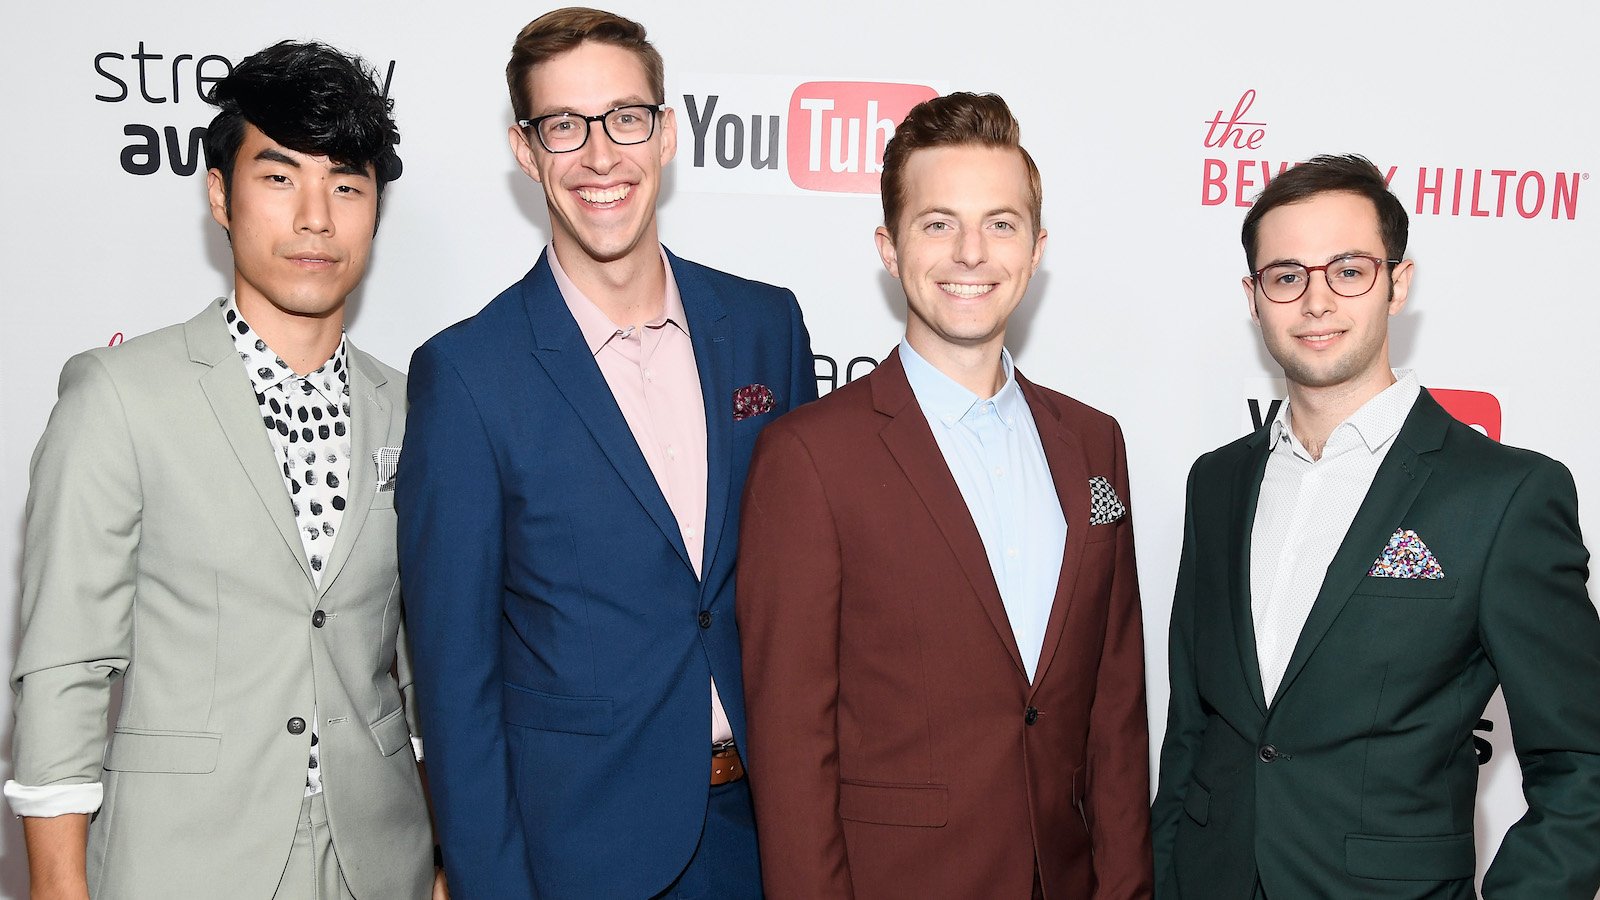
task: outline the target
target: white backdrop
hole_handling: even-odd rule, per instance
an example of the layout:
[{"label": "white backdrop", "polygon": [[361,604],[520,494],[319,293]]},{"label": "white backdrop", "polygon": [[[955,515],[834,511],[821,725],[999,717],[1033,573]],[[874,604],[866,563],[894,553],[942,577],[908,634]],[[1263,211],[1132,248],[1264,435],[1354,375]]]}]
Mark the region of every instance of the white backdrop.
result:
[{"label": "white backdrop", "polygon": [[[666,243],[683,256],[796,290],[819,354],[835,359],[842,380],[852,358],[882,356],[900,335],[903,301],[879,265],[870,235],[881,214],[871,186],[877,122],[930,90],[995,90],[1010,100],[1043,173],[1049,250],[1009,341],[1027,375],[1117,415],[1127,434],[1145,611],[1153,738],[1165,720],[1165,632],[1179,547],[1184,477],[1195,456],[1239,436],[1279,390],[1239,293],[1241,207],[1281,165],[1320,152],[1364,152],[1386,169],[1412,216],[1415,290],[1395,329],[1394,357],[1431,387],[1492,393],[1504,417],[1486,429],[1565,461],[1577,477],[1587,532],[1599,535],[1600,461],[1594,456],[1600,293],[1589,265],[1600,242],[1600,188],[1588,180],[1600,154],[1600,10],[1583,2],[1273,5],[1227,0],[1201,4],[1011,4],[823,2],[761,5],[710,0],[659,5],[628,1],[613,7],[644,22],[667,61],[669,103],[679,110],[680,140],[660,212]],[[250,52],[284,37],[321,39],[366,56],[388,78],[403,136],[404,178],[390,187],[372,267],[349,325],[358,344],[403,369],[416,344],[475,310],[527,269],[549,234],[540,190],[516,169],[503,136],[510,117],[502,73],[512,37],[545,7],[491,0],[465,4],[212,5],[98,2],[10,7],[0,50],[0,574],[0,669],[13,659],[27,462],[52,405],[59,366],[73,352],[186,319],[230,284],[227,244],[208,216],[189,133],[211,119],[198,85]],[[1494,705],[1478,825],[1485,858],[1523,809],[1504,710]],[[21,836],[9,818],[0,833],[0,897],[26,896]]]}]

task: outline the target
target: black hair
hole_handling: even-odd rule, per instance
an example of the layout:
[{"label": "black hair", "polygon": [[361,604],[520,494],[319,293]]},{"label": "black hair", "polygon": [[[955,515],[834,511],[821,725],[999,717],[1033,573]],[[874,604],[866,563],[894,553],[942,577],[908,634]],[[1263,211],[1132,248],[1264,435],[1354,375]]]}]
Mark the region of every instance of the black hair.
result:
[{"label": "black hair", "polygon": [[383,96],[372,70],[361,60],[320,42],[297,42],[284,40],[247,57],[210,90],[206,100],[220,109],[205,133],[204,149],[207,167],[219,170],[225,193],[229,193],[234,165],[248,123],[285,148],[306,154],[324,156],[339,164],[373,168],[380,199],[385,184],[400,177],[402,164],[394,149],[400,137],[392,115],[393,101]]}]

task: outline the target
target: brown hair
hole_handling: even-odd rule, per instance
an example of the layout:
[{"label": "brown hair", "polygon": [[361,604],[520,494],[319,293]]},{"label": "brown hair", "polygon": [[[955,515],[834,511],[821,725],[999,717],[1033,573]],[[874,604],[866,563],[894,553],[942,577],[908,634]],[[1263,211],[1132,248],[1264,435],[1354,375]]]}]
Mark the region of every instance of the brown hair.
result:
[{"label": "brown hair", "polygon": [[531,117],[529,74],[536,65],[576,48],[586,41],[612,45],[633,52],[639,59],[645,70],[654,103],[664,103],[664,65],[661,55],[647,39],[645,28],[638,23],[609,12],[583,7],[569,7],[551,11],[537,18],[522,29],[513,45],[511,56],[506,68],[506,77],[514,114],[518,119]]},{"label": "brown hair", "polygon": [[884,224],[893,238],[898,236],[899,219],[905,202],[904,166],[914,152],[930,148],[969,145],[1015,150],[1022,156],[1028,175],[1033,229],[1036,235],[1041,228],[1042,188],[1039,171],[1032,157],[1020,144],[1020,126],[1004,100],[999,95],[958,92],[933,98],[914,106],[898,127],[885,148],[880,190],[884,214]]},{"label": "brown hair", "polygon": [[1408,237],[1408,216],[1401,201],[1390,191],[1382,172],[1364,156],[1350,155],[1319,155],[1296,165],[1272,179],[1255,200],[1243,223],[1241,238],[1249,269],[1256,271],[1257,235],[1261,219],[1273,209],[1307,200],[1322,193],[1350,193],[1372,200],[1376,209],[1385,252],[1389,259],[1404,258]]}]

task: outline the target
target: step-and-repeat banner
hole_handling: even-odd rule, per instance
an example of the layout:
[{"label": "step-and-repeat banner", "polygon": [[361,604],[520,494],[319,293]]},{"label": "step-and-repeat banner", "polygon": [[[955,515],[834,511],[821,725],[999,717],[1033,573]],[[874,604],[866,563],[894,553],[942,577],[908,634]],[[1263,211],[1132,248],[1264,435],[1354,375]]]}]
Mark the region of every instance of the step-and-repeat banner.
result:
[{"label": "step-and-repeat banner", "polygon": [[[1600,10],[1586,3],[1276,5],[1220,0],[1202,4],[743,2],[629,3],[613,7],[644,22],[667,61],[668,103],[677,110],[680,149],[667,178],[661,213],[663,240],[680,255],[796,290],[812,334],[822,391],[866,374],[902,333],[904,301],[873,250],[881,148],[909,105],[938,91],[998,91],[1011,102],[1044,178],[1047,255],[1008,341],[1025,373],[1117,416],[1127,435],[1147,636],[1151,735],[1160,736],[1166,708],[1165,637],[1180,540],[1184,481],[1192,459],[1270,418],[1284,393],[1241,298],[1239,226],[1252,197],[1285,166],[1319,152],[1362,152],[1379,164],[1411,214],[1416,277],[1409,307],[1392,326],[1395,364],[1415,368],[1454,413],[1504,441],[1564,460],[1577,478],[1586,532],[1600,536],[1600,428],[1592,418],[1600,381],[1600,285],[1591,266],[1600,242],[1600,102]],[[368,58],[396,105],[405,175],[389,189],[370,273],[354,303],[349,330],[361,346],[402,369],[424,338],[473,312],[530,266],[549,235],[541,191],[516,168],[504,137],[510,116],[502,72],[515,32],[547,7],[491,0],[464,5],[100,3],[12,7],[0,45],[0,586],[0,670],[14,659],[27,462],[51,408],[59,367],[72,353],[186,319],[229,286],[229,248],[207,212],[200,136],[213,111],[200,98],[242,56],[282,38],[319,38]],[[1506,714],[1497,699],[1475,733],[1483,768],[1478,841],[1486,859],[1524,808]],[[0,828],[0,896],[26,895],[19,830]],[[0,701],[9,746],[9,694]]]}]

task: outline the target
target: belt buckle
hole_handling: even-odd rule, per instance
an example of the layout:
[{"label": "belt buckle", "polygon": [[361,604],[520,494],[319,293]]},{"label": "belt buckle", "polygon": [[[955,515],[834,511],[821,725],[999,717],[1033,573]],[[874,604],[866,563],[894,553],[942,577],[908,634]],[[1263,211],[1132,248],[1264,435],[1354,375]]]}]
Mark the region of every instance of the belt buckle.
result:
[{"label": "belt buckle", "polygon": [[741,780],[746,774],[734,741],[732,739],[712,742],[710,785],[717,786]]}]

